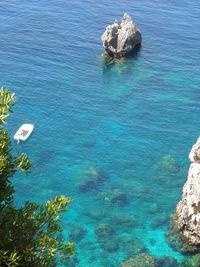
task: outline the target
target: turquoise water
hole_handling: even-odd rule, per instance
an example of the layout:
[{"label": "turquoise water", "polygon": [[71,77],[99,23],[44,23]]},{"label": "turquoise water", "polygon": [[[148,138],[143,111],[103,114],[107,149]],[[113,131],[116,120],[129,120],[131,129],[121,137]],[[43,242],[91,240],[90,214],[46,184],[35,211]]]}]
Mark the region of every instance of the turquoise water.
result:
[{"label": "turquoise water", "polygon": [[[65,194],[73,198],[73,203],[63,219],[63,237],[74,239],[77,251],[77,258],[67,266],[120,266],[121,262],[134,255],[142,244],[138,243],[136,247],[128,247],[128,240],[137,237],[149,252],[157,257],[169,255],[181,260],[183,256],[169,248],[164,238],[169,218],[181,196],[182,187],[186,179],[189,163],[188,154],[192,145],[200,134],[200,70],[199,66],[200,58],[199,14],[200,8],[198,1],[151,1],[143,0],[114,2],[110,0],[104,1],[63,1],[40,0],[0,1],[1,29],[0,34],[1,38],[0,53],[1,68],[0,83],[16,93],[18,100],[14,112],[8,123],[8,129],[12,136],[22,123],[29,122],[35,125],[35,132],[27,142],[19,145],[14,144],[14,149],[26,152],[35,164],[29,176],[19,175],[14,178],[16,192],[17,204],[21,205],[27,198],[40,202],[60,194]],[[116,17],[120,19],[124,12],[128,12],[134,19],[142,33],[143,39],[142,47],[138,53],[114,65],[105,64],[102,45],[100,38],[107,24],[112,23]],[[109,236],[102,233],[107,224],[112,230]],[[76,230],[76,235],[71,234]]]}]

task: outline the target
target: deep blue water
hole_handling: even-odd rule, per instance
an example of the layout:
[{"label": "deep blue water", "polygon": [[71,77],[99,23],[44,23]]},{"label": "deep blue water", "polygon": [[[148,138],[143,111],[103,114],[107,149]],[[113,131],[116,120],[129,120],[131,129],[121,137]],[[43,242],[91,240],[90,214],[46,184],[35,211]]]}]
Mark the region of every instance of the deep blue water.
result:
[{"label": "deep blue water", "polygon": [[[9,118],[8,129],[12,136],[22,123],[29,122],[35,124],[35,131],[26,143],[14,146],[16,151],[20,150],[26,152],[35,164],[29,176],[19,175],[14,178],[18,206],[28,199],[42,202],[57,195],[64,194],[72,197],[74,201],[63,219],[63,236],[68,239],[68,231],[73,226],[78,229],[83,228],[75,239],[77,254],[76,266],[120,266],[121,262],[130,257],[127,246],[127,238],[139,238],[152,255],[158,256],[169,255],[181,260],[182,256],[168,247],[164,237],[169,217],[181,197],[182,187],[185,181],[189,164],[188,154],[192,145],[200,134],[200,70],[199,65],[200,29],[200,5],[197,0],[149,1],[145,0],[125,1],[94,1],[36,0],[30,1],[0,0],[0,16],[1,20],[0,33],[0,59],[1,67],[0,84],[8,87],[15,92],[18,100],[13,115]],[[117,64],[107,66],[104,61],[101,37],[106,25],[112,23],[116,18],[120,19],[125,11],[132,16],[142,33],[143,38],[142,47],[138,53]],[[114,234],[103,240],[107,247],[102,246],[95,231],[105,223],[109,224]],[[81,187],[84,178],[94,179],[99,170],[100,176],[97,183]],[[165,217],[164,222],[156,224],[158,217]],[[129,222],[122,222],[126,217]]]}]

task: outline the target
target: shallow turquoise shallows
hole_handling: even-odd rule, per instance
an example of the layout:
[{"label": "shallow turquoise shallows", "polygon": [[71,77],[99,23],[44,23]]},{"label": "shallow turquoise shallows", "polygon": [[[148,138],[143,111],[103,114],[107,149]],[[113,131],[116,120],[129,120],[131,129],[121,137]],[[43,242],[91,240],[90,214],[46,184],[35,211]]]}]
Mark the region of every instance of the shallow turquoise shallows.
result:
[{"label": "shallow turquoise shallows", "polygon": [[[165,255],[173,256],[180,262],[183,256],[171,249],[165,241],[165,234],[170,216],[181,197],[182,187],[186,179],[189,165],[188,154],[192,145],[200,134],[200,52],[199,18],[200,6],[198,0],[150,1],[146,0],[120,1],[41,0],[25,1],[25,0],[0,1],[0,16],[1,20],[0,33],[0,57],[1,67],[0,84],[8,87],[15,92],[18,100],[7,127],[12,137],[22,123],[33,123],[35,127],[34,132],[26,143],[14,144],[14,149],[26,152],[34,164],[30,175],[19,175],[14,178],[16,193],[17,205],[23,204],[25,200],[30,199],[41,203],[57,195],[64,194],[73,197],[73,203],[63,219],[63,236],[76,243],[77,256],[64,266],[93,267],[120,266],[120,263],[146,249],[158,258]],[[120,20],[124,12],[128,12],[133,18],[142,33],[142,47],[138,53],[113,65],[105,65],[101,36],[107,25],[113,22],[116,18]]]}]

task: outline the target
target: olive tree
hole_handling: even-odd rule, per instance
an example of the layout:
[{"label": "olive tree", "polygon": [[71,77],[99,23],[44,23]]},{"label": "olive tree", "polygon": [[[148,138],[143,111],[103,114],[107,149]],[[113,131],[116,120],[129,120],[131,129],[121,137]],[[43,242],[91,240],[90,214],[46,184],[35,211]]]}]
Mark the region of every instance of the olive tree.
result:
[{"label": "olive tree", "polygon": [[61,222],[61,214],[67,210],[71,202],[71,198],[63,196],[56,197],[52,200],[48,200],[42,205],[27,200],[22,208],[17,208],[14,204],[14,189],[11,178],[19,171],[26,173],[30,171],[31,164],[27,155],[22,153],[15,155],[13,153],[11,140],[6,129],[5,130],[6,119],[11,113],[16,101],[15,96],[7,89],[2,87],[0,91],[0,266],[10,266],[8,267],[17,266],[36,266],[40,267],[44,266],[56,266],[57,259],[65,259],[75,252],[73,244],[65,241],[61,236],[62,229]]}]

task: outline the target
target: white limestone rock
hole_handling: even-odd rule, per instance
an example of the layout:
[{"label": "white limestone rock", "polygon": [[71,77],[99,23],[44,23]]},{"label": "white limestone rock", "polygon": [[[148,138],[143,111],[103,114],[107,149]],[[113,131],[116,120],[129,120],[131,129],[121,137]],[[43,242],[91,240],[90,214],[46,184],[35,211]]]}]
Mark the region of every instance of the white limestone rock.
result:
[{"label": "white limestone rock", "polygon": [[135,47],[141,44],[141,34],[139,30],[136,26],[131,17],[126,13],[125,13],[122,19],[121,25],[117,20],[111,25],[107,26],[106,30],[102,36],[102,39],[103,45],[105,49],[106,54],[107,54],[112,57],[119,57],[124,56],[134,50]]},{"label": "white limestone rock", "polygon": [[178,204],[176,208],[176,211],[178,227],[186,238],[190,244],[196,245],[200,245],[200,137],[192,148],[191,153],[190,151],[189,157],[191,164],[189,169],[188,176],[187,180],[183,188],[183,192],[182,199]]}]

